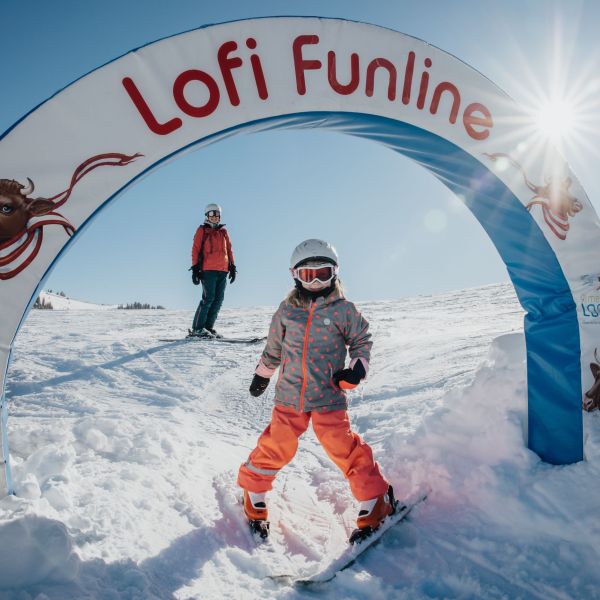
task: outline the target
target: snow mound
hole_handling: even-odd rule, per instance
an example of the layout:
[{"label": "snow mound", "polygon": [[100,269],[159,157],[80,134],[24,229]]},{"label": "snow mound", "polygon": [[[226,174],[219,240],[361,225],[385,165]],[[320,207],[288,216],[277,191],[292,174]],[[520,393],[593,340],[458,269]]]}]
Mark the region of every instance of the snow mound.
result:
[{"label": "snow mound", "polygon": [[34,515],[29,515],[0,525],[0,582],[0,589],[25,588],[35,585],[43,581],[47,583],[60,583],[73,580],[77,575],[80,560],[74,552],[72,541],[63,523]]},{"label": "snow mound", "polygon": [[[600,524],[597,518],[600,474],[598,467],[598,435],[588,438],[586,445],[587,462],[564,466],[547,465],[527,448],[527,407],[525,371],[525,346],[523,333],[515,333],[496,337],[470,385],[462,389],[453,389],[445,396],[443,408],[428,416],[412,436],[387,440],[386,448],[402,447],[397,453],[394,467],[386,471],[407,490],[427,482],[433,489],[420,515],[417,546],[403,556],[407,562],[400,568],[400,576],[409,577],[402,585],[418,587],[422,594],[414,597],[559,598],[599,598],[600,577],[596,565],[600,548]],[[461,573],[452,573],[458,567],[454,557],[460,557]]]},{"label": "snow mound", "polygon": [[412,490],[427,482],[433,489],[432,496],[442,503],[453,504],[460,502],[477,503],[483,510],[492,511],[506,505],[503,493],[498,498],[499,506],[490,490],[517,483],[512,479],[516,472],[494,471],[497,466],[511,464],[511,468],[521,470],[539,462],[537,457],[526,448],[527,406],[525,376],[525,346],[523,333],[501,335],[493,340],[486,358],[480,365],[471,383],[467,387],[451,389],[445,396],[442,409],[425,418],[422,424],[407,441],[403,435],[401,442],[396,435],[389,439],[386,445],[391,451],[395,443],[401,443],[404,466],[395,469],[395,478]]},{"label": "snow mound", "polygon": [[119,305],[112,305],[98,304],[74,299],[58,294],[45,291],[41,291],[39,295],[41,301],[43,299],[45,303],[50,303],[54,310],[116,310]]}]

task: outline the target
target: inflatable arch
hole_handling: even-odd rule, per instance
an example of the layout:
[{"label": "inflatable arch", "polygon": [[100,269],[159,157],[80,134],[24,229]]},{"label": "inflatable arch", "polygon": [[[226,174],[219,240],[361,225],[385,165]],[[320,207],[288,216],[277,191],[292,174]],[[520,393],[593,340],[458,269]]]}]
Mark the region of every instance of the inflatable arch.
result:
[{"label": "inflatable arch", "polygon": [[545,461],[560,465],[583,459],[582,399],[596,403],[600,377],[596,350],[600,319],[600,222],[585,193],[561,157],[539,141],[516,104],[486,78],[456,58],[420,40],[379,26],[336,19],[278,17],[247,20],[208,26],[163,39],[129,53],[74,82],[29,113],[0,137],[0,368],[2,392],[2,442],[7,488],[11,492],[4,387],[12,343],[43,281],[65,247],[95,215],[131,183],[178,153],[241,132],[282,128],[323,127],[377,141],[423,165],[461,198],[486,230],[505,263],[526,315],[524,326],[527,349],[528,412],[528,446]]}]

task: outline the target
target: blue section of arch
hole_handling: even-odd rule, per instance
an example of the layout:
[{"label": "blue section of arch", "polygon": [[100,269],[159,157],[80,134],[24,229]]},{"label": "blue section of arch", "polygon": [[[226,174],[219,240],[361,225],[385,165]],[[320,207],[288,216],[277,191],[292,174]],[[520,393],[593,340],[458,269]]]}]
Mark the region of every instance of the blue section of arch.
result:
[{"label": "blue section of arch", "polygon": [[[528,446],[545,461],[554,464],[569,464],[583,459],[583,438],[580,342],[576,305],[557,257],[537,224],[523,205],[503,182],[483,164],[456,145],[430,132],[403,122],[364,114],[337,113],[324,117],[319,126],[332,128],[378,142],[412,159],[427,169],[454,192],[464,198],[467,205],[488,234],[504,261],[520,302],[526,312],[524,327],[527,351],[528,411]],[[488,402],[493,403],[497,399],[490,397]]]},{"label": "blue section of arch", "polygon": [[[309,112],[280,116],[247,123],[199,140],[160,160],[128,183],[126,187],[172,158],[176,154],[197,146],[207,145],[243,131],[263,131],[271,129],[315,127],[326,128],[376,141],[416,161],[462,198],[489,235],[505,263],[520,302],[526,312],[524,327],[527,347],[528,413],[528,445],[543,461],[554,464],[569,464],[583,459],[583,430],[581,406],[581,375],[579,330],[575,303],[557,257],[529,212],[499,178],[483,164],[459,147],[437,135],[401,121],[366,114],[337,112]],[[124,187],[99,207],[77,231],[49,268],[49,273],[67,247],[109,202],[122,192]],[[491,404],[497,400],[491,396],[488,400]]]}]

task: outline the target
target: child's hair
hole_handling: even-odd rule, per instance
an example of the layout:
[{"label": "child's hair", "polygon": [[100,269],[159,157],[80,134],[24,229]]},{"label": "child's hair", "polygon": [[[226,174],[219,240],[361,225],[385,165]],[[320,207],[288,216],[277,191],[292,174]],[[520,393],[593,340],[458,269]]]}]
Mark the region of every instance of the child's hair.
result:
[{"label": "child's hair", "polygon": [[[288,294],[285,300],[286,302],[295,307],[306,308],[310,305],[310,296],[301,293],[297,288],[293,288]],[[336,278],[334,288],[329,295],[333,295],[337,298],[344,298],[344,292],[343,285],[339,278]]]}]

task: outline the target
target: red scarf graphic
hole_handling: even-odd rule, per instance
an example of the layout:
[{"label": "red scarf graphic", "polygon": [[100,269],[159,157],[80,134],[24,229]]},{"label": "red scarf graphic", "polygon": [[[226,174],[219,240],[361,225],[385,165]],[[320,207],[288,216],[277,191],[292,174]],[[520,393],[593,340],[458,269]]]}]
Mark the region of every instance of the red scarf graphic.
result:
[{"label": "red scarf graphic", "polygon": [[[0,280],[5,280],[13,278],[26,268],[35,259],[39,252],[43,241],[43,228],[47,225],[60,225],[70,237],[76,230],[65,217],[54,210],[48,214],[31,218],[28,222],[26,228],[12,239],[0,244]],[[66,190],[48,199],[54,202],[54,209],[62,206],[69,198],[75,186],[83,177],[96,168],[103,166],[124,166],[144,155],[138,153],[130,156],[119,153],[107,153],[91,157],[77,167]]]}]

